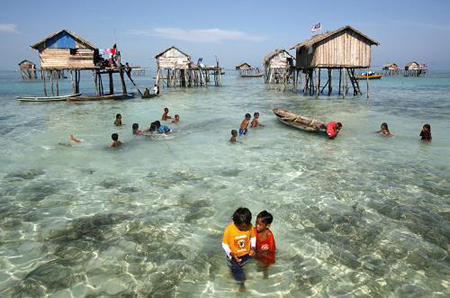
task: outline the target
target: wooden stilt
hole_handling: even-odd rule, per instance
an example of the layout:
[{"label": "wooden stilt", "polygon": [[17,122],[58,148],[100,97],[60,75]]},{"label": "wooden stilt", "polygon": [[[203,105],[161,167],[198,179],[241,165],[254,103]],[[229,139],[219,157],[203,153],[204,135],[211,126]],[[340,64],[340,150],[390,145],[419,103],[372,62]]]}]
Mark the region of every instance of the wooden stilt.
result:
[{"label": "wooden stilt", "polygon": [[[369,80],[368,75],[366,77],[366,87],[367,85],[366,92],[366,97],[369,98]],[[366,68],[366,75],[367,73],[368,74],[369,68]]]},{"label": "wooden stilt", "polygon": [[342,69],[343,75],[343,98],[345,98],[347,90],[346,81],[346,69],[344,68]]},{"label": "wooden stilt", "polygon": [[47,92],[46,81],[45,72],[43,69],[42,72],[44,75],[42,77],[43,81],[44,95],[47,96]]},{"label": "wooden stilt", "polygon": [[123,69],[120,66],[119,73],[120,77],[122,86],[122,91],[123,95],[127,95],[127,90],[124,77]]},{"label": "wooden stilt", "polygon": [[338,94],[341,95],[341,91],[342,79],[342,69],[339,69],[339,89]]},{"label": "wooden stilt", "polygon": [[57,76],[56,77],[56,95],[59,96],[59,78],[60,72],[58,69],[56,72]]},{"label": "wooden stilt", "polygon": [[[108,71],[109,81],[109,92],[112,96],[114,93],[114,88],[113,75],[112,71]],[[159,82],[158,77],[157,75],[157,83]],[[159,76],[159,73],[158,74]]]},{"label": "wooden stilt", "polygon": [[328,96],[330,96],[332,91],[332,69],[328,69]]}]

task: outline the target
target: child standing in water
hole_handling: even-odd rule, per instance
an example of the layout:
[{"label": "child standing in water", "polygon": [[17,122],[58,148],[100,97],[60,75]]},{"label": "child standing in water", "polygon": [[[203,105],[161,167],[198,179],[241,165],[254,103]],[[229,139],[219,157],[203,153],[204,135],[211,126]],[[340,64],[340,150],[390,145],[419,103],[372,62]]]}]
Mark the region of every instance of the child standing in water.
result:
[{"label": "child standing in water", "polygon": [[375,132],[378,133],[379,133],[383,135],[389,136],[393,136],[393,134],[391,134],[388,128],[388,124],[386,123],[382,123],[379,131]]},{"label": "child standing in water", "polygon": [[255,231],[252,226],[251,222],[252,214],[248,208],[240,207],[234,213],[232,217],[233,221],[225,230],[223,236],[222,246],[228,258],[231,271],[235,279],[240,284],[240,291],[245,291],[245,274],[242,268],[248,260],[255,255],[256,244]]},{"label": "child standing in water", "polygon": [[231,133],[230,143],[235,144],[237,141],[238,132],[236,130],[232,130]]},{"label": "child standing in water", "polygon": [[273,234],[269,229],[273,220],[273,216],[265,210],[258,214],[256,221],[256,225],[255,229],[256,233],[256,257],[261,263],[263,268],[264,278],[268,278],[268,267],[275,262],[275,255],[276,247],[274,238]]},{"label": "child standing in water", "polygon": [[169,110],[168,108],[164,108],[164,112],[162,116],[162,120],[165,121],[169,119],[172,119],[172,117],[168,115],[169,111]]},{"label": "child standing in water", "polygon": [[121,114],[117,114],[116,116],[115,123],[114,121],[115,126],[122,126],[122,118]]},{"label": "child standing in water", "polygon": [[111,146],[111,147],[116,148],[120,147],[122,144],[122,142],[118,140],[118,136],[119,137],[117,133],[113,133],[111,136],[111,137],[113,141],[112,145]]},{"label": "child standing in water", "polygon": [[426,124],[422,126],[424,127],[420,133],[421,140],[424,141],[430,142],[432,139],[431,132],[431,128],[430,124]]},{"label": "child standing in water", "polygon": [[254,118],[251,123],[251,128],[254,128],[260,126],[258,127],[262,127],[265,125],[259,124],[259,112],[255,112],[254,114]]},{"label": "child standing in water", "polygon": [[241,125],[239,131],[239,135],[244,135],[246,134],[249,122],[250,122],[251,116],[248,112],[245,116],[245,118],[241,123]]}]

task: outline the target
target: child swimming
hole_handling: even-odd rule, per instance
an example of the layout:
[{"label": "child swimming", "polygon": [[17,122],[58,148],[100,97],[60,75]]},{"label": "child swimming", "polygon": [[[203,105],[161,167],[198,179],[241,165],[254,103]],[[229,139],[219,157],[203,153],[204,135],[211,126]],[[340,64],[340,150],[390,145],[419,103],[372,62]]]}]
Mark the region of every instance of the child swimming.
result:
[{"label": "child swimming", "polygon": [[112,145],[111,146],[111,147],[116,148],[120,147],[122,144],[122,142],[118,140],[118,136],[119,137],[117,133],[113,133],[111,136],[111,137],[113,141]]},{"label": "child swimming", "polygon": [[230,143],[235,144],[237,141],[238,132],[236,130],[232,130],[231,133]]},{"label": "child swimming", "polygon": [[156,121],[154,122],[157,132],[160,134],[166,134],[171,132],[172,131],[169,127],[165,125],[161,125],[160,121]]},{"label": "child swimming", "polygon": [[423,127],[422,131],[421,131],[419,136],[420,136],[422,141],[431,142],[432,140],[431,132],[431,128],[430,124],[424,124]]},{"label": "child swimming", "polygon": [[391,134],[387,123],[382,123],[379,131],[375,132],[378,133],[379,133],[386,136],[393,136],[393,134]]},{"label": "child swimming", "polygon": [[256,221],[256,225],[255,229],[256,233],[256,256],[255,258],[259,260],[263,266],[264,278],[268,278],[268,266],[275,262],[275,255],[276,247],[274,238],[273,234],[269,229],[273,221],[273,216],[265,210],[258,214]]},{"label": "child swimming", "polygon": [[164,112],[162,116],[161,120],[165,121],[169,119],[172,119],[172,117],[168,115],[169,111],[169,109],[168,108],[164,108]]},{"label": "child swimming", "polygon": [[171,120],[171,123],[178,123],[180,121],[180,117],[177,113],[175,116],[175,118],[172,122]]},{"label": "child swimming", "polygon": [[245,118],[241,123],[239,131],[239,135],[245,135],[247,131],[248,125],[251,118],[251,116],[248,112],[245,116]]},{"label": "child swimming", "polygon": [[138,123],[134,123],[132,126],[132,131],[133,135],[138,135],[142,134],[142,130],[139,130],[139,125]]},{"label": "child swimming", "polygon": [[227,227],[224,231],[222,245],[227,257],[231,271],[235,279],[240,284],[240,291],[245,291],[245,274],[242,267],[255,255],[256,243],[255,231],[252,226],[251,222],[252,214],[248,208],[240,207],[234,213],[232,218],[233,222],[227,226]]},{"label": "child swimming", "polygon": [[255,112],[254,114],[254,118],[251,123],[251,128],[254,128],[260,126],[258,127],[262,127],[265,125],[260,124],[259,121],[259,112]]},{"label": "child swimming", "polygon": [[121,114],[117,114],[116,116],[115,123],[114,121],[115,126],[122,126],[122,118]]},{"label": "child swimming", "polygon": [[83,141],[73,136],[73,134],[70,134],[69,136],[69,140],[74,143],[79,144],[83,143],[81,142]]}]

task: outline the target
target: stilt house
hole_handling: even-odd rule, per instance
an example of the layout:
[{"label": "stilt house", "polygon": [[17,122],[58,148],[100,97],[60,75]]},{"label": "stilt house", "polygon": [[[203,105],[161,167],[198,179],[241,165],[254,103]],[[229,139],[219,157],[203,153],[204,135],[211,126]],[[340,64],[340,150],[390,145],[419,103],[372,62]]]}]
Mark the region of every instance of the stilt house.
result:
[{"label": "stilt house", "polygon": [[265,83],[272,84],[282,84],[285,86],[290,83],[293,78],[294,70],[294,57],[287,52],[287,51],[283,49],[281,50],[276,50],[266,56],[263,60],[264,71],[265,79]]},{"label": "stilt house", "polygon": [[[319,95],[327,84],[331,95],[331,74],[333,69],[339,70],[340,78],[339,93],[344,95],[348,92],[347,81],[347,75],[354,89],[354,95],[361,94],[360,87],[355,75],[355,69],[369,68],[371,63],[371,45],[379,45],[379,43],[350,26],[345,26],[336,30],[314,36],[296,45],[292,49],[296,49],[296,71],[302,71],[305,75],[304,93],[309,92],[311,96],[314,94]],[[320,73],[321,69],[328,69],[328,80],[321,91]]]},{"label": "stilt house", "polygon": [[32,62],[28,60],[23,60],[18,64],[19,66],[19,70],[22,79],[37,79],[37,74],[36,65]]},{"label": "stilt house", "polygon": [[[72,93],[79,93],[79,84],[82,70],[90,70],[93,72],[96,91],[97,96],[104,96],[101,74],[109,74],[109,83],[110,95],[114,94],[113,77],[113,73],[120,73],[123,95],[127,94],[126,87],[123,75],[123,65],[113,65],[105,66],[103,58],[99,54],[99,49],[91,43],[69,30],[64,29],[55,33],[32,45],[31,48],[38,50],[40,59],[42,72],[48,72],[50,75],[52,95],[55,95],[54,86],[54,82],[56,85],[56,95],[59,95],[58,77],[61,77],[60,72],[69,71],[72,82]],[[45,76],[43,74],[44,84],[44,93],[47,95]]]},{"label": "stilt house", "polygon": [[215,85],[217,86],[221,85],[221,69],[218,64],[214,66],[205,67],[204,65],[195,63],[191,61],[191,57],[176,47],[173,46],[155,56],[157,68],[157,74],[156,83],[159,87],[160,82],[164,82],[167,87],[173,87],[178,86],[182,87],[201,86],[206,86],[210,80],[210,74],[214,76]]},{"label": "stilt house", "polygon": [[427,71],[424,67],[423,69],[420,64],[414,61],[413,61],[406,64],[404,72],[404,76],[410,76],[417,77],[426,74],[426,70]]}]

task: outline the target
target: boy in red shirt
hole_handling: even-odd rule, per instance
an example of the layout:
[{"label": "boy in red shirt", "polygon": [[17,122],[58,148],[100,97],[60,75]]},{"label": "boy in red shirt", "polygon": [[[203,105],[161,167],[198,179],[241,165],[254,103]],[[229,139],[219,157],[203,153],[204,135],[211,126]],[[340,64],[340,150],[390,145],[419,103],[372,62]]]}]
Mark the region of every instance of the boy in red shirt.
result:
[{"label": "boy in red shirt", "polygon": [[245,291],[245,287],[244,283],[245,279],[245,274],[242,268],[248,260],[255,255],[255,243],[256,245],[255,231],[251,223],[252,214],[248,208],[240,207],[233,213],[233,222],[225,230],[223,236],[222,246],[229,260],[229,265],[232,273],[236,281],[238,281],[240,285],[240,291]]},{"label": "boy in red shirt", "polygon": [[326,131],[329,138],[329,139],[333,139],[337,136],[339,132],[342,128],[342,123],[338,122],[337,123],[332,121],[332,122],[327,123],[327,129]]},{"label": "boy in red shirt", "polygon": [[255,229],[256,235],[256,258],[261,262],[263,269],[264,274],[264,278],[268,278],[268,267],[275,262],[275,255],[276,247],[274,238],[273,234],[269,229],[271,224],[273,220],[273,216],[265,210],[258,214],[256,221],[256,225]]}]

